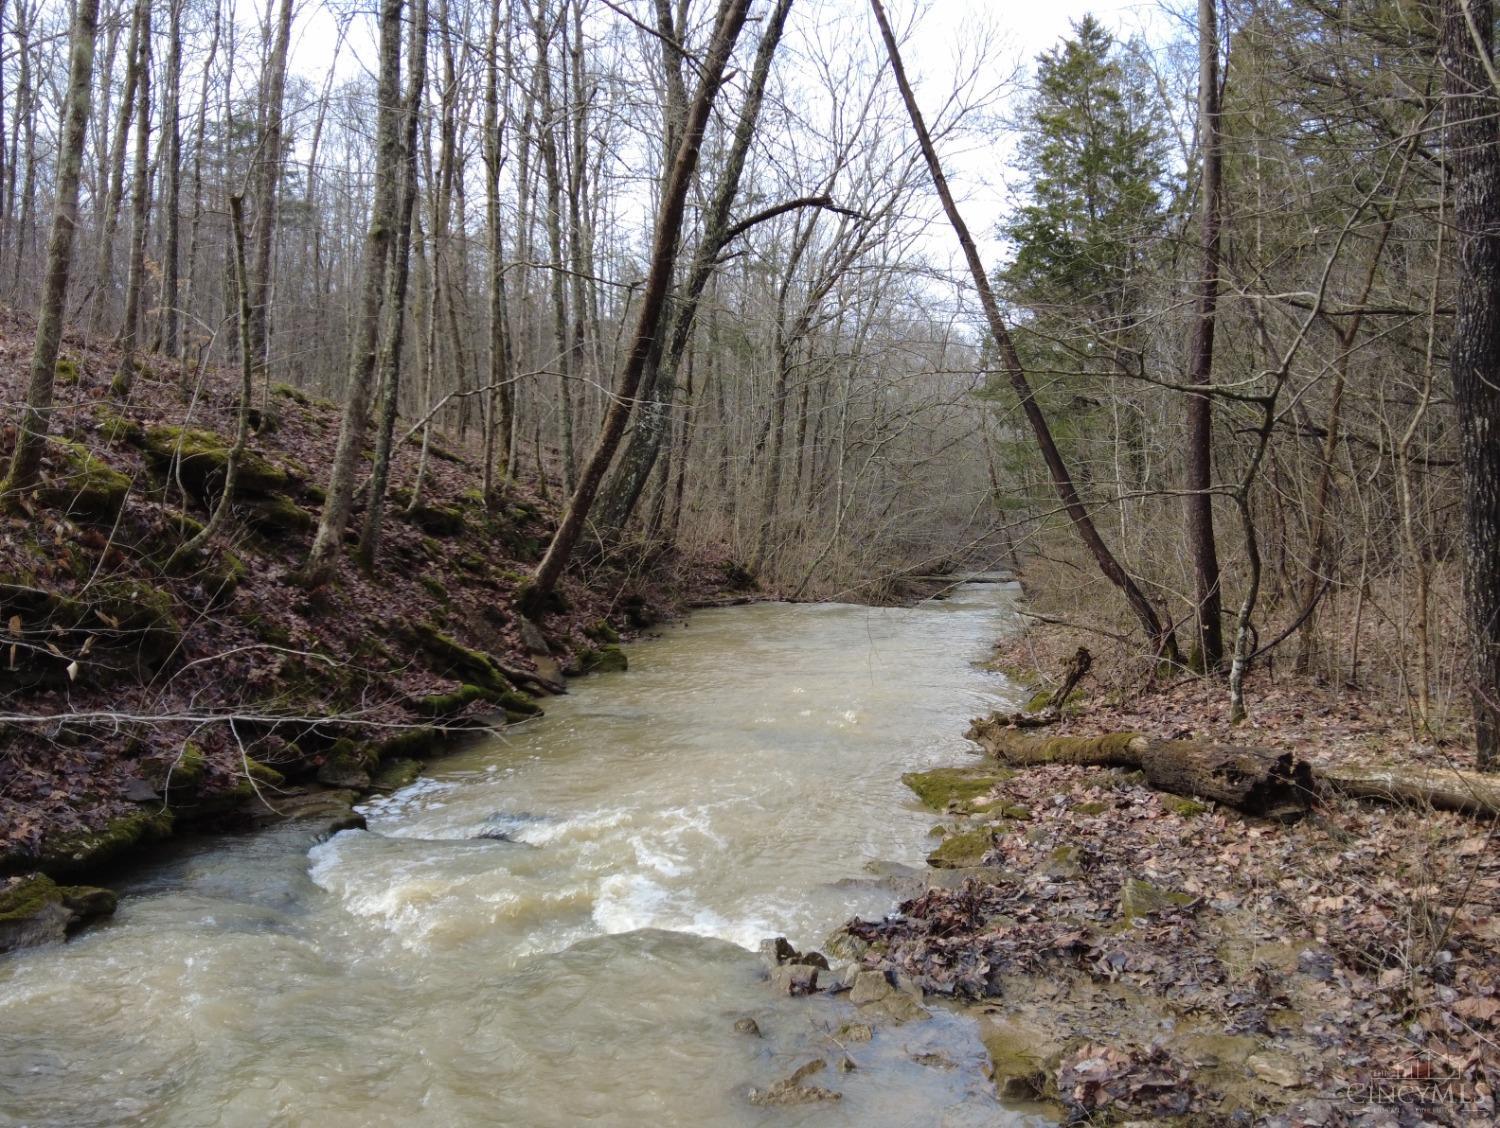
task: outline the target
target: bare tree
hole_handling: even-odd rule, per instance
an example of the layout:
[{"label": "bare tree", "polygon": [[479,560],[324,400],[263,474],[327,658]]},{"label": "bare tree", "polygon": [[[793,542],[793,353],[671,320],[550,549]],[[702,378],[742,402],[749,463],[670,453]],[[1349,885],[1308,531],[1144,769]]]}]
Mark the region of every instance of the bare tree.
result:
[{"label": "bare tree", "polygon": [[57,183],[53,219],[26,399],[20,413],[11,464],[0,493],[12,499],[34,486],[52,411],[56,363],[61,339],[74,236],[77,223],[80,173],[89,114],[92,75],[97,31],[98,0],[78,0],[70,38],[70,60],[66,106],[58,155]]}]

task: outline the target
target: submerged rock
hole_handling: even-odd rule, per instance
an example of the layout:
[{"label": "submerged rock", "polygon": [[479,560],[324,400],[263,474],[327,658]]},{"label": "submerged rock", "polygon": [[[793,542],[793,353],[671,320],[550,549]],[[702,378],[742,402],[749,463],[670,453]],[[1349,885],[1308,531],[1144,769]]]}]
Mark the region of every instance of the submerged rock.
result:
[{"label": "submerged rock", "polygon": [[841,1100],[842,1094],[821,1087],[802,1084],[806,1078],[826,1068],[826,1062],[820,1058],[804,1064],[788,1077],[774,1083],[765,1089],[751,1089],[748,1095],[752,1104],[763,1106],[782,1106]]},{"label": "submerged rock", "polygon": [[745,1016],[735,1021],[734,1030],[738,1033],[759,1038],[764,1036],[758,1024],[753,1017]]},{"label": "submerged rock", "polygon": [[770,981],[773,988],[777,993],[798,996],[814,993],[818,990],[818,967],[802,964],[784,964],[771,970]]}]

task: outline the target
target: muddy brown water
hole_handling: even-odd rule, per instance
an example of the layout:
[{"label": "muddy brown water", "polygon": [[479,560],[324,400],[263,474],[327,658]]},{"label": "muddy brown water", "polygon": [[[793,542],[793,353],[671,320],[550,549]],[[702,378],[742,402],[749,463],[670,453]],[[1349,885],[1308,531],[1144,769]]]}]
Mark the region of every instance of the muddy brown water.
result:
[{"label": "muddy brown water", "polygon": [[[583,679],[541,719],[438,763],[411,787],[366,805],[369,826],[310,846],[306,826],[214,840],[154,863],[126,884],[116,918],[62,946],[0,958],[0,1125],[508,1125],[1020,1125],[1033,1118],[995,1102],[972,1017],[939,1006],[932,1021],[880,1029],[872,1043],[848,1046],[856,1071],[825,1070],[810,1081],[842,1093],[842,1100],[790,1108],[757,1108],[746,1097],[819,1054],[838,1060],[826,1036],[853,1012],[842,999],[776,999],[764,983],[754,946],[774,934],[811,947],[849,916],[889,912],[894,895],[869,877],[872,862],[922,863],[931,822],[900,785],[902,771],[963,760],[965,718],[1015,699],[1014,690],[973,664],[1008,623],[1014,589],[979,584],[911,609],[769,604],[709,611],[629,648],[631,672]],[[737,1018],[754,1016],[765,1037],[736,1033]]]}]

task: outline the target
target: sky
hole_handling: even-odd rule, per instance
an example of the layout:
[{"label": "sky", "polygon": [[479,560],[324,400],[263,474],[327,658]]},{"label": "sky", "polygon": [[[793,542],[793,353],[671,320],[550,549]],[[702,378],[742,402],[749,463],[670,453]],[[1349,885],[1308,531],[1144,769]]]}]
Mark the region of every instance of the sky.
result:
[{"label": "sky", "polygon": [[[903,54],[927,116],[950,89],[949,78],[955,66],[987,36],[1008,71],[1019,65],[1029,68],[1038,54],[1069,33],[1071,24],[1091,13],[1122,39],[1138,33],[1153,43],[1162,39],[1171,22],[1160,0],[884,0],[895,26],[904,27],[915,10],[922,9]],[[375,4],[359,3],[362,13],[349,25],[342,47],[338,47],[338,11],[348,11],[350,0],[304,0],[296,15],[290,68],[321,85],[332,63],[338,78],[375,73]],[[971,149],[948,147],[941,152],[946,171],[986,262],[992,265],[1005,249],[994,234],[1007,206],[1003,144],[991,140],[975,142]],[[792,19],[816,19],[820,13],[858,14],[868,9],[867,0],[799,0]],[[948,259],[960,274],[963,267],[945,225],[935,225],[928,243],[930,256]],[[617,6],[650,20],[650,0],[613,0]],[[868,17],[871,37],[876,35],[873,17]]]}]

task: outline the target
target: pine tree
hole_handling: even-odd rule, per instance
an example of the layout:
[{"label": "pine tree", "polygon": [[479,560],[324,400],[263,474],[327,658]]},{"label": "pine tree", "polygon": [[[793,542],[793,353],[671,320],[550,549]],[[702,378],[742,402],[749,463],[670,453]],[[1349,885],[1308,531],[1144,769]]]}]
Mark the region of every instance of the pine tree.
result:
[{"label": "pine tree", "polygon": [[1144,84],[1122,58],[1112,35],[1091,15],[1074,24],[1074,35],[1040,56],[1018,162],[1027,179],[1024,189],[1027,200],[1001,232],[1016,248],[1014,261],[998,274],[1002,288],[1012,304],[1029,312],[1034,321],[1087,318],[1101,333],[1117,335],[1131,328],[1137,304],[1131,284],[1142,262],[1144,245],[1162,228],[1163,131]]}]

